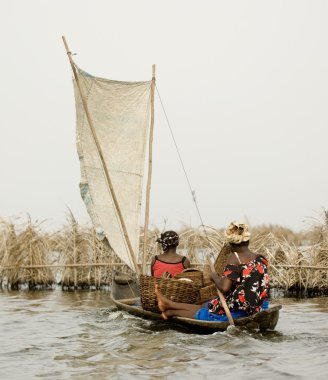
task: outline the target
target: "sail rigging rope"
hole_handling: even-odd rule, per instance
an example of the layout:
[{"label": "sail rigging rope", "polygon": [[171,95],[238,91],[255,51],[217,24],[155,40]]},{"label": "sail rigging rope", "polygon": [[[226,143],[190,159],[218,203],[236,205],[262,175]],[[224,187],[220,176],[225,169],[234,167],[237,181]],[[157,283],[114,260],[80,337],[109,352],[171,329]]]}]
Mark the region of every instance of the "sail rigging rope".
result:
[{"label": "sail rigging rope", "polygon": [[162,107],[168,127],[169,127],[170,133],[174,143],[180,162],[189,188],[191,193],[192,197],[194,203],[201,223],[201,227],[202,227],[207,240],[212,245],[210,240],[207,234],[199,208],[197,202],[195,192],[192,188],[187,172],[180,153],[176,140],[174,136],[172,128],[170,123],[163,103],[158,89],[157,84],[154,86],[156,87],[156,91]]}]

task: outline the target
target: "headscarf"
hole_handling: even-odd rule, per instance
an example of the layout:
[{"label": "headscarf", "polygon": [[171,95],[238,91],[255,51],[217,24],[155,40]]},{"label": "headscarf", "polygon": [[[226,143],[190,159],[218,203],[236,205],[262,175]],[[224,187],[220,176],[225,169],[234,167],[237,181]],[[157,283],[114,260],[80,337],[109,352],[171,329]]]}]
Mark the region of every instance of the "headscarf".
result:
[{"label": "headscarf", "polygon": [[163,233],[162,233],[160,239],[159,237],[156,241],[161,244],[164,252],[168,250],[172,247],[180,245],[179,244],[179,237],[177,233],[173,231],[167,231]]},{"label": "headscarf", "polygon": [[227,243],[236,244],[241,244],[241,243],[249,241],[250,237],[250,233],[248,230],[248,225],[243,223],[238,223],[234,221],[235,222],[231,222],[225,232],[225,238]]}]

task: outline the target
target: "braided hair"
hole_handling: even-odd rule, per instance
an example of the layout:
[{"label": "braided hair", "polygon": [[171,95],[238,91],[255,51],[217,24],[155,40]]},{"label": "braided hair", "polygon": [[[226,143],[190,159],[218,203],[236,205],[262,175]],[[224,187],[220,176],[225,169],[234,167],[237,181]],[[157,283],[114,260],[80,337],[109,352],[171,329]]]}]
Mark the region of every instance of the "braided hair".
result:
[{"label": "braided hair", "polygon": [[170,248],[175,247],[179,245],[179,237],[177,233],[173,231],[167,231],[163,233],[162,233],[160,237],[156,241],[161,244],[164,252],[168,251]]}]

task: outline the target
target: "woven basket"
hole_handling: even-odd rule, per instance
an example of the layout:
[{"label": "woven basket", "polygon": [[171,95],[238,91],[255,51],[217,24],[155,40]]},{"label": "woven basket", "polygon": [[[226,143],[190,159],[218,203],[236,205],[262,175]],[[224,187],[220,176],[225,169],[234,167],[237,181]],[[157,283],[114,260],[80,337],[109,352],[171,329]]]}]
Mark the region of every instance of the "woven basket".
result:
[{"label": "woven basket", "polygon": [[200,294],[200,301],[198,302],[204,303],[202,302],[208,301],[212,299],[218,295],[217,289],[216,285],[212,283],[212,284],[205,287],[202,287],[199,292]]},{"label": "woven basket", "polygon": [[206,263],[203,268],[203,286],[207,286],[212,284],[213,283],[211,279],[211,272],[210,265]]},{"label": "woven basket", "polygon": [[227,244],[223,246],[216,259],[214,265],[214,267],[219,276],[223,275],[224,268],[226,264],[227,258],[231,252],[231,248],[230,248],[229,244]]},{"label": "woven basket", "polygon": [[199,270],[192,268],[186,268],[180,273],[176,275],[175,275],[174,279],[188,278],[189,279],[193,281],[193,282],[201,287],[203,286],[203,273]]},{"label": "woven basket", "polygon": [[157,299],[155,293],[155,284],[159,284],[159,289],[161,293],[172,301],[193,304],[199,300],[199,293],[200,285],[196,284],[192,282],[185,282],[182,280],[167,279],[161,278],[157,278],[150,276],[144,275],[140,275],[139,280],[139,286],[141,298],[141,302],[143,309],[157,313],[161,313],[158,308]]}]

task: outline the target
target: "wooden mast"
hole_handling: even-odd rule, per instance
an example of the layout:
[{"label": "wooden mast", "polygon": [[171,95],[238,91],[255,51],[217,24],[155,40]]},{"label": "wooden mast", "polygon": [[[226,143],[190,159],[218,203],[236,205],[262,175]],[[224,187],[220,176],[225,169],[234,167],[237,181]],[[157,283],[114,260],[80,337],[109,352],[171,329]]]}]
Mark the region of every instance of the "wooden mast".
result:
[{"label": "wooden mast", "polygon": [[76,70],[75,64],[72,58],[72,54],[68,47],[68,45],[64,36],[62,36],[63,42],[65,46],[66,50],[72,69],[79,92],[88,123],[95,143],[97,148],[98,152],[102,165],[109,190],[111,194],[120,223],[123,231],[124,237],[128,247],[128,251],[136,271],[138,274],[140,273],[135,254],[134,253],[128,234],[121,211],[114,190],[104,158],[94,127],[88,108],[87,103],[83,95],[78,77]]},{"label": "wooden mast", "polygon": [[146,275],[146,267],[147,249],[148,237],[149,215],[150,191],[151,187],[152,167],[152,144],[153,140],[154,118],[154,105],[155,83],[155,69],[156,69],[155,65],[152,65],[152,72],[151,95],[151,115],[149,137],[148,160],[148,172],[146,194],[145,216],[144,233],[144,240],[142,262],[142,273]]}]

